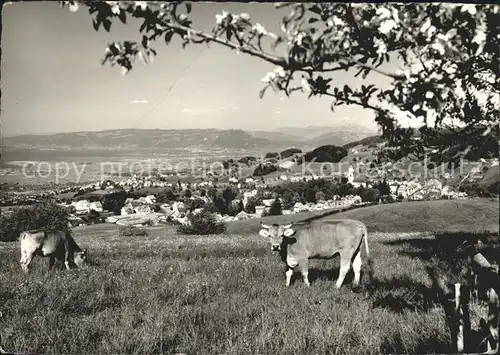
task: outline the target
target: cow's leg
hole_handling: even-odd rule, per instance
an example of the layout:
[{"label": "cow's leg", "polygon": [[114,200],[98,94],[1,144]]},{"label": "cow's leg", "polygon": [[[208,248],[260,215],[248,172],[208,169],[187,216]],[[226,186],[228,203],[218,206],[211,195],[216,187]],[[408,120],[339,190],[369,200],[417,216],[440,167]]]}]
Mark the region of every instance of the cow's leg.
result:
[{"label": "cow's leg", "polygon": [[64,249],[65,247],[64,256],[64,262],[67,270],[70,270],[70,262],[69,264],[70,258],[70,244],[67,238],[66,239],[64,243]]},{"label": "cow's leg", "polygon": [[50,271],[52,268],[55,262],[55,258],[54,256],[50,256],[49,259],[48,270]]},{"label": "cow's leg", "polygon": [[290,255],[287,255],[286,261],[287,265],[286,278],[286,287],[290,286],[291,278],[292,277],[294,272],[294,268],[298,265],[298,263],[297,259]]},{"label": "cow's leg", "polygon": [[352,264],[354,275],[354,280],[353,285],[356,289],[359,286],[360,282],[360,278],[362,263],[361,254],[361,250],[359,250],[353,260]]},{"label": "cow's leg", "polygon": [[340,258],[340,264],[339,275],[335,286],[336,288],[340,288],[347,274],[350,269],[351,261],[351,255],[348,255],[344,253],[341,253]]},{"label": "cow's leg", "polygon": [[285,272],[286,278],[286,287],[289,287],[290,285],[292,275],[293,277],[294,270],[292,268],[288,267],[287,266],[287,271]]},{"label": "cow's leg", "polygon": [[303,279],[304,283],[309,287],[310,285],[308,277],[308,260],[303,260],[299,266]]},{"label": "cow's leg", "polygon": [[30,265],[34,256],[34,253],[29,253],[25,252],[25,253],[22,260],[21,261],[21,266],[24,272],[27,273],[28,273]]}]

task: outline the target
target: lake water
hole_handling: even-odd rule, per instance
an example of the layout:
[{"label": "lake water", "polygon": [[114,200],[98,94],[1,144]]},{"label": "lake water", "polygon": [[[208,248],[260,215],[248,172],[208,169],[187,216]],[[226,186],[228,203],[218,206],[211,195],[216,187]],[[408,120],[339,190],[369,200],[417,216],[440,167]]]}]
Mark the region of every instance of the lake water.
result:
[{"label": "lake water", "polygon": [[55,182],[61,183],[68,182],[84,182],[102,180],[112,176],[116,179],[123,178],[135,173],[153,173],[155,170],[164,173],[171,171],[187,171],[195,174],[201,167],[206,171],[211,168],[221,166],[222,161],[230,158],[237,159],[247,155],[259,156],[263,153],[258,151],[217,149],[208,150],[178,149],[166,151],[128,150],[117,151],[107,150],[42,150],[9,148],[2,150],[2,156],[0,162],[0,182],[28,184],[35,184]]}]

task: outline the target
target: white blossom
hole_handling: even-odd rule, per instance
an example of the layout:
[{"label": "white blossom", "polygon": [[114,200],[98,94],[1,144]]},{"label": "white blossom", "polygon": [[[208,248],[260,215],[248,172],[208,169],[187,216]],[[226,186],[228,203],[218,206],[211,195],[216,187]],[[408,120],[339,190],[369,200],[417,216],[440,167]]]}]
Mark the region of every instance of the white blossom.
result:
[{"label": "white blossom", "polygon": [[432,49],[436,50],[439,54],[444,55],[445,53],[445,49],[443,45],[439,42],[434,42],[431,47],[432,47]]},{"label": "white blossom", "polygon": [[453,64],[446,66],[444,69],[447,74],[452,74],[456,73],[457,67],[457,65],[453,63]]},{"label": "white blossom", "polygon": [[461,12],[467,12],[472,15],[475,15],[477,13],[476,6],[472,4],[465,4],[467,5],[463,5],[461,9]]},{"label": "white blossom", "polygon": [[422,26],[420,30],[420,32],[424,33],[428,31],[427,30],[431,27],[431,20],[429,19],[427,19],[425,23]]},{"label": "white blossom", "polygon": [[475,36],[472,41],[475,43],[479,44],[479,45],[486,41],[486,33],[481,30],[478,31],[477,30]]},{"label": "white blossom", "polygon": [[311,87],[308,82],[306,78],[303,77],[301,80],[301,84],[304,91],[309,92],[311,92]]},{"label": "white blossom", "polygon": [[238,16],[242,19],[246,21],[250,21],[250,17],[251,18],[249,14],[247,13],[242,13]]},{"label": "white blossom", "polygon": [[111,7],[111,12],[116,15],[120,14],[121,10],[118,4],[115,5]]},{"label": "white blossom", "polygon": [[374,38],[374,45],[377,49],[376,53],[380,56],[384,55],[383,54],[387,53],[387,46],[385,42],[381,39],[377,38]]},{"label": "white blossom", "polygon": [[129,71],[126,67],[122,66],[121,73],[122,75],[126,75],[128,72]]},{"label": "white blossom", "polygon": [[280,67],[277,67],[274,71],[277,75],[281,77],[285,77],[286,75],[285,71],[284,71],[283,67],[279,66]]},{"label": "white blossom", "polygon": [[74,12],[78,11],[79,6],[77,2],[70,2],[69,6],[69,10],[72,12]]},{"label": "white blossom", "polygon": [[286,73],[283,67],[280,66],[276,68],[271,72],[269,72],[260,80],[263,82],[268,83],[276,79],[277,78],[282,78],[286,77]]},{"label": "white blossom", "polygon": [[376,11],[376,15],[378,15],[380,19],[386,19],[391,17],[391,11],[388,9],[384,7],[378,7]]},{"label": "white blossom", "polygon": [[267,35],[268,32],[267,31],[260,23],[256,23],[252,28],[252,30],[251,31],[258,34],[259,35]]},{"label": "white blossom", "polygon": [[216,19],[216,23],[219,25],[226,19],[229,14],[226,10],[223,10],[222,14],[217,14],[215,15]]},{"label": "white blossom", "polygon": [[388,20],[385,20],[381,23],[379,27],[379,31],[384,34],[386,34],[390,33],[391,30],[397,27],[397,23],[393,20],[392,19]]},{"label": "white blossom", "polygon": [[450,37],[446,34],[439,33],[436,37],[438,39],[444,42],[445,42],[449,41]]},{"label": "white blossom", "polygon": [[436,27],[432,25],[428,30],[427,34],[429,38],[430,37],[437,31],[437,28]]},{"label": "white blossom", "polygon": [[146,1],[135,1],[135,5],[136,7],[140,7],[143,11],[144,10],[146,9],[148,5]]},{"label": "white blossom", "polygon": [[394,8],[392,8],[392,16],[396,23],[399,23],[400,21],[399,15],[397,10]]},{"label": "white blossom", "polygon": [[430,99],[432,99],[434,97],[434,93],[431,91],[427,91],[425,95],[425,98]]},{"label": "white blossom", "polygon": [[302,32],[301,32],[297,35],[296,39],[296,43],[299,45],[303,44],[302,43],[302,41],[304,37],[304,33]]},{"label": "white blossom", "polygon": [[345,25],[345,22],[343,20],[336,16],[333,16],[333,24],[337,26],[341,26]]},{"label": "white blossom", "polygon": [[276,77],[276,73],[272,72],[269,72],[260,80],[265,83],[269,83],[275,79]]}]

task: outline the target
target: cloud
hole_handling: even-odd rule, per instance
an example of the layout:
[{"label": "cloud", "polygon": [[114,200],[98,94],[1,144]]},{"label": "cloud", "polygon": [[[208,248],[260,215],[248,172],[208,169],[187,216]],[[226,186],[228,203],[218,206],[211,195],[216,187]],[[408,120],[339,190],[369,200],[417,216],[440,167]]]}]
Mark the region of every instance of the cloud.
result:
[{"label": "cloud", "polygon": [[[182,109],[181,113],[182,112],[185,113],[189,113],[193,115],[198,115],[203,114],[216,112],[226,110],[229,108],[221,106],[217,108],[196,109],[186,108]],[[232,108],[235,109],[239,109],[237,108]]]},{"label": "cloud", "polygon": [[280,101],[284,101],[285,99],[285,97],[280,97]]},{"label": "cloud", "polygon": [[282,112],[280,110],[276,110],[275,112],[276,114],[280,114]]},{"label": "cloud", "polygon": [[240,109],[237,107],[233,107],[233,111],[234,109],[235,111]]},{"label": "cloud", "polygon": [[133,100],[129,102],[132,104],[146,104],[149,102],[146,100]]}]

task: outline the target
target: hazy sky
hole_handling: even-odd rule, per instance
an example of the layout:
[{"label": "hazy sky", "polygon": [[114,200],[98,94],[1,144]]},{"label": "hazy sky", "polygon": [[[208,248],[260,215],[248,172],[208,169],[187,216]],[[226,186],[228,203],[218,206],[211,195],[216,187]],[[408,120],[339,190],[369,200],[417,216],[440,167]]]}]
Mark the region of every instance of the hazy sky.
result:
[{"label": "hazy sky", "polygon": [[[200,45],[191,45],[183,50],[178,40],[166,46],[162,39],[153,46],[159,53],[153,64],[145,66],[138,62],[128,75],[122,77],[119,67],[101,66],[100,62],[107,42],[127,39],[140,40],[139,23],[129,19],[127,26],[115,21],[110,33],[100,30],[96,33],[92,26],[92,19],[84,7],[75,13],[60,8],[57,2],[20,2],[3,6],[3,17],[1,82],[2,96],[2,128],[4,136],[33,133],[44,133],[121,128],[222,128],[267,129],[283,126],[327,125],[337,119],[348,117],[357,123],[374,127],[372,111],[356,107],[339,106],[334,114],[330,110],[331,99],[325,98],[307,99],[306,95],[298,93],[288,98],[269,90],[261,101],[257,94],[263,86],[261,79],[273,66],[258,59],[238,54],[213,44],[210,48]],[[191,17],[197,27],[210,30],[215,23],[215,15],[225,9],[236,12],[246,12],[267,28],[277,33],[279,21],[283,15],[275,10],[273,4],[241,3],[194,3]],[[362,83],[345,72],[334,73],[334,83]],[[374,74],[370,81],[383,81],[387,79]]]}]

